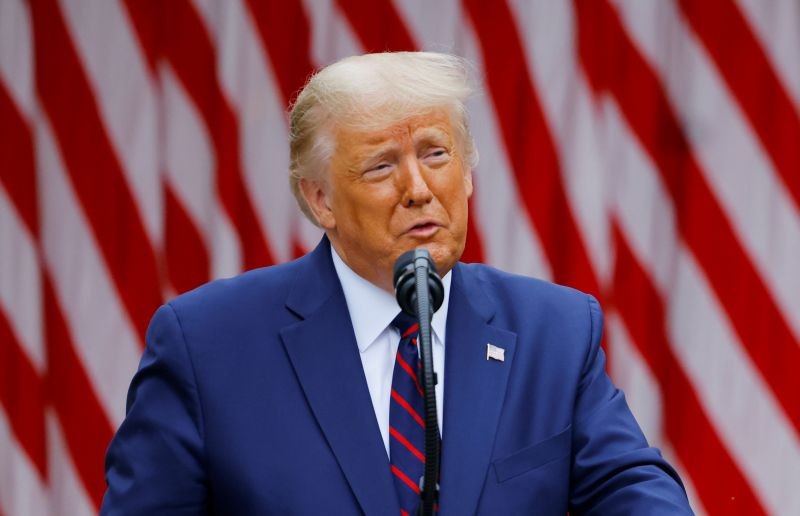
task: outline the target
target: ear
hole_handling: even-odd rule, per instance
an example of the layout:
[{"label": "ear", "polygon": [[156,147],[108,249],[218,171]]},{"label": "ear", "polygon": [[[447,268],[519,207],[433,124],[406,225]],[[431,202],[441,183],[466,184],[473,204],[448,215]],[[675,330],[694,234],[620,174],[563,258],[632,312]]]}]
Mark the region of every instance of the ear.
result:
[{"label": "ear", "polygon": [[299,181],[300,191],[319,224],[323,229],[328,230],[334,229],[336,225],[335,217],[329,205],[329,198],[325,186],[321,181],[302,178]]},{"label": "ear", "polygon": [[464,185],[468,200],[470,198],[473,192],[472,170],[465,170],[464,177]]}]

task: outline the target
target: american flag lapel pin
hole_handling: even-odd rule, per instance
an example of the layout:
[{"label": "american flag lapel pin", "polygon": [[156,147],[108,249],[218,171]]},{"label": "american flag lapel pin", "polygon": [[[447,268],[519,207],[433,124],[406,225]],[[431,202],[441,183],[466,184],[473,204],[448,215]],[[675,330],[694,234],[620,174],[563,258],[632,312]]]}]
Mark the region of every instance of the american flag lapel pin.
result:
[{"label": "american flag lapel pin", "polygon": [[495,360],[500,362],[504,362],[504,354],[505,350],[490,343],[487,343],[487,349],[486,360]]}]

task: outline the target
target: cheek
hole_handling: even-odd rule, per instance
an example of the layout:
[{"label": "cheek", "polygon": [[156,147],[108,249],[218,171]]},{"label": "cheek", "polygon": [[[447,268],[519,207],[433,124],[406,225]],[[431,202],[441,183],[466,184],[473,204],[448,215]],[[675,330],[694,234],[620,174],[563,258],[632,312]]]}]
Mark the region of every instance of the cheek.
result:
[{"label": "cheek", "polygon": [[384,231],[391,221],[393,211],[392,206],[387,200],[376,197],[365,197],[364,199],[354,200],[346,205],[347,219],[353,231],[364,236],[374,236]]},{"label": "cheek", "polygon": [[457,211],[465,209],[461,206],[464,205],[469,198],[471,193],[471,188],[470,184],[466,182],[459,172],[458,176],[448,178],[441,186],[439,190],[441,194],[438,198],[452,211]]}]

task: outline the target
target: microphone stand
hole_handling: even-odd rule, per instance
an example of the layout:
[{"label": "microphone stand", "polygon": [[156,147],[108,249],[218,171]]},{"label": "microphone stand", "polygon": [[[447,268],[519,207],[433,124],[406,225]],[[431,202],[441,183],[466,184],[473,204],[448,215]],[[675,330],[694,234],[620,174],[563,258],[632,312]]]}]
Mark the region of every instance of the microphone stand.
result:
[{"label": "microphone stand", "polygon": [[441,305],[443,300],[443,287],[430,255],[426,249],[420,248],[406,253],[396,261],[394,275],[398,303],[405,312],[417,316],[419,323],[419,341],[422,366],[422,385],[424,396],[425,422],[425,459],[424,475],[421,481],[421,503],[416,513],[420,516],[433,516],[439,493],[439,477],[440,445],[435,386],[439,382],[433,366],[431,331],[431,322],[433,314]]}]

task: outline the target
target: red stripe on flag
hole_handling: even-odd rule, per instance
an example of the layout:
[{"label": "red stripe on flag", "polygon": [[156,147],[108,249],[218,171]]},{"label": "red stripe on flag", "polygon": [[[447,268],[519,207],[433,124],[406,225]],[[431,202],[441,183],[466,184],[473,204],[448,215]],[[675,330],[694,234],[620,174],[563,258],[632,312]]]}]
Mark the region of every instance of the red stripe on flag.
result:
[{"label": "red stripe on flag", "polygon": [[716,0],[692,1],[680,0],[679,4],[694,31],[703,43],[738,102],[795,202],[800,208],[800,118],[793,103],[744,17],[734,3],[729,0]]},{"label": "red stripe on flag", "polygon": [[54,291],[50,278],[45,276],[44,286],[45,324],[48,363],[47,390],[49,399],[54,407],[63,431],[76,470],[95,508],[99,509],[105,489],[103,470],[105,452],[113,434],[112,426],[106,416],[96,396],[91,383],[84,370],[81,360],[77,355]]},{"label": "red stripe on flag", "polygon": [[391,389],[391,397],[409,413],[415,421],[419,424],[424,428],[425,424],[422,418],[406,400],[398,393],[393,389]]},{"label": "red stripe on flag", "polygon": [[[48,369],[44,378],[40,378],[26,357],[12,347],[15,341],[0,312],[0,352],[3,369],[0,379],[0,396],[9,413],[12,431],[24,426],[24,437],[18,440],[31,458],[42,476],[46,478],[47,451],[46,444],[45,406],[53,406],[61,425],[70,453],[81,481],[98,509],[105,489],[102,467],[106,448],[112,436],[112,428],[99,402],[69,335],[63,315],[57,302],[51,279],[43,269],[43,323]],[[18,182],[19,188],[11,199],[19,213],[27,201],[33,211],[38,212],[36,181]],[[29,131],[22,118],[14,120],[19,126],[14,130],[22,132]],[[8,385],[12,386],[13,403],[7,403],[8,399],[3,392]],[[29,152],[24,145],[10,149],[12,155]],[[38,227],[29,227],[32,234],[38,233]],[[45,16],[55,16],[59,13],[49,12]],[[20,401],[24,401],[24,407],[16,406]],[[22,162],[33,161],[23,157]],[[31,170],[31,176],[35,179],[35,172]],[[58,22],[49,19],[50,24]],[[66,73],[79,73],[74,70]],[[32,221],[23,219],[27,224]]]},{"label": "red stripe on flag", "polygon": [[559,159],[535,91],[515,23],[505,2],[488,3],[475,0],[466,0],[465,4],[479,40],[482,53],[486,80],[500,125],[504,145],[514,172],[516,182],[527,213],[541,240],[556,282],[579,288],[601,298],[599,286],[569,204],[561,176]]},{"label": "red stripe on flag", "polygon": [[391,436],[392,436],[412,453],[416,457],[425,464],[425,456],[409,441],[398,431],[394,428],[390,426],[389,428]]},{"label": "red stripe on flag", "polygon": [[[257,0],[247,0],[249,13],[256,29],[267,60],[265,67],[272,69],[285,106],[289,106],[314,70],[311,60],[310,46],[311,42],[311,33],[308,20],[300,2],[265,2]],[[292,258],[298,258],[308,252],[301,243],[295,223],[291,229]]]},{"label": "red stripe on flag", "polygon": [[220,199],[237,232],[243,248],[244,268],[249,269],[273,264],[274,260],[267,246],[266,234],[258,219],[244,181],[240,156],[241,149],[238,124],[234,113],[223,93],[216,74],[216,52],[199,16],[187,0],[174,0],[164,4],[164,21],[168,27],[163,36],[165,55],[174,68],[184,87],[198,109],[212,138],[216,156],[216,180]]},{"label": "red stripe on flag", "polygon": [[[166,270],[170,282],[177,293],[185,292],[209,280],[211,276],[210,261],[207,248],[197,227],[169,184],[163,185],[164,199],[164,218],[165,224],[164,255]],[[131,11],[131,6],[126,4],[130,18],[133,23],[143,55],[147,61],[153,80],[159,79],[158,62],[162,58],[159,33],[163,28],[163,16],[157,4],[151,4],[149,13],[142,11]],[[147,7],[143,1],[133,5],[140,10]]]},{"label": "red stripe on flag", "polygon": [[367,52],[402,51],[413,51],[416,47],[402,19],[391,2],[384,0],[378,0],[367,2],[363,2],[356,0],[336,0],[339,6],[356,33],[366,53]]},{"label": "red stripe on flag", "polygon": [[613,231],[617,250],[613,281],[613,300],[635,345],[647,363],[650,371],[658,381],[663,398],[664,422],[666,434],[695,485],[705,507],[711,514],[763,514],[764,511],[744,477],[729,455],[703,409],[696,393],[667,340],[666,315],[662,300],[642,267],[631,251],[618,226],[614,225]]},{"label": "red stripe on flag", "polygon": [[36,198],[35,154],[30,129],[0,80],[0,182],[14,201],[17,211],[30,232],[34,237],[38,237],[39,221]]},{"label": "red stripe on flag", "polygon": [[735,238],[733,228],[708,186],[658,79],[627,36],[617,15],[607,3],[577,0],[580,57],[592,87],[598,95],[609,91],[617,101],[626,119],[656,166],[675,206],[677,225],[684,240],[702,268],[744,347],[795,427],[800,430],[800,375],[792,373],[800,368],[800,348],[778,308],[758,275],[751,261]]},{"label": "red stripe on flag", "polygon": [[311,62],[310,52],[311,36],[308,20],[300,2],[265,2],[258,0],[247,0],[248,7],[273,70],[285,103],[291,102],[310,76],[314,68]]},{"label": "red stripe on flag", "polygon": [[68,175],[87,218],[120,297],[135,327],[143,339],[151,315],[162,301],[156,255],[139,216],[137,206],[128,188],[122,168],[107,136],[95,100],[72,41],[67,31],[59,6],[55,0],[31,0],[35,55],[35,73],[37,92],[55,133]]},{"label": "red stripe on flag", "polygon": [[468,219],[467,237],[464,251],[459,259],[463,262],[468,263],[479,263],[485,260],[484,248],[481,235],[477,228],[473,207],[474,205],[473,198],[469,200],[470,215]]},{"label": "red stripe on flag", "polygon": [[210,280],[210,271],[209,256],[201,236],[179,200],[168,185],[164,185],[165,201],[165,254],[168,273],[171,282],[177,293],[182,293],[192,289]]},{"label": "red stripe on flag", "polygon": [[[237,233],[243,249],[244,268],[249,269],[272,264],[274,260],[267,244],[266,234],[257,216],[244,181],[240,157],[241,150],[238,124],[234,113],[223,93],[216,74],[216,53],[209,36],[199,15],[187,0],[178,0],[162,3],[151,1],[126,0],[126,5],[143,50],[148,56],[148,61],[155,63],[161,56],[167,59],[203,119],[206,129],[211,136],[216,158],[216,184],[221,202]],[[154,20],[162,21],[162,25],[155,24]]]},{"label": "red stripe on flag", "polygon": [[0,364],[2,368],[0,376],[0,402],[8,415],[10,426],[15,438],[36,468],[41,479],[45,480],[48,476],[44,414],[45,406],[45,396],[44,383],[22,348],[5,316],[4,312],[0,308]]},{"label": "red stripe on flag", "polygon": [[391,471],[415,492],[415,493],[419,494],[420,490],[419,486],[410,479],[398,468],[394,465],[391,465]]}]

